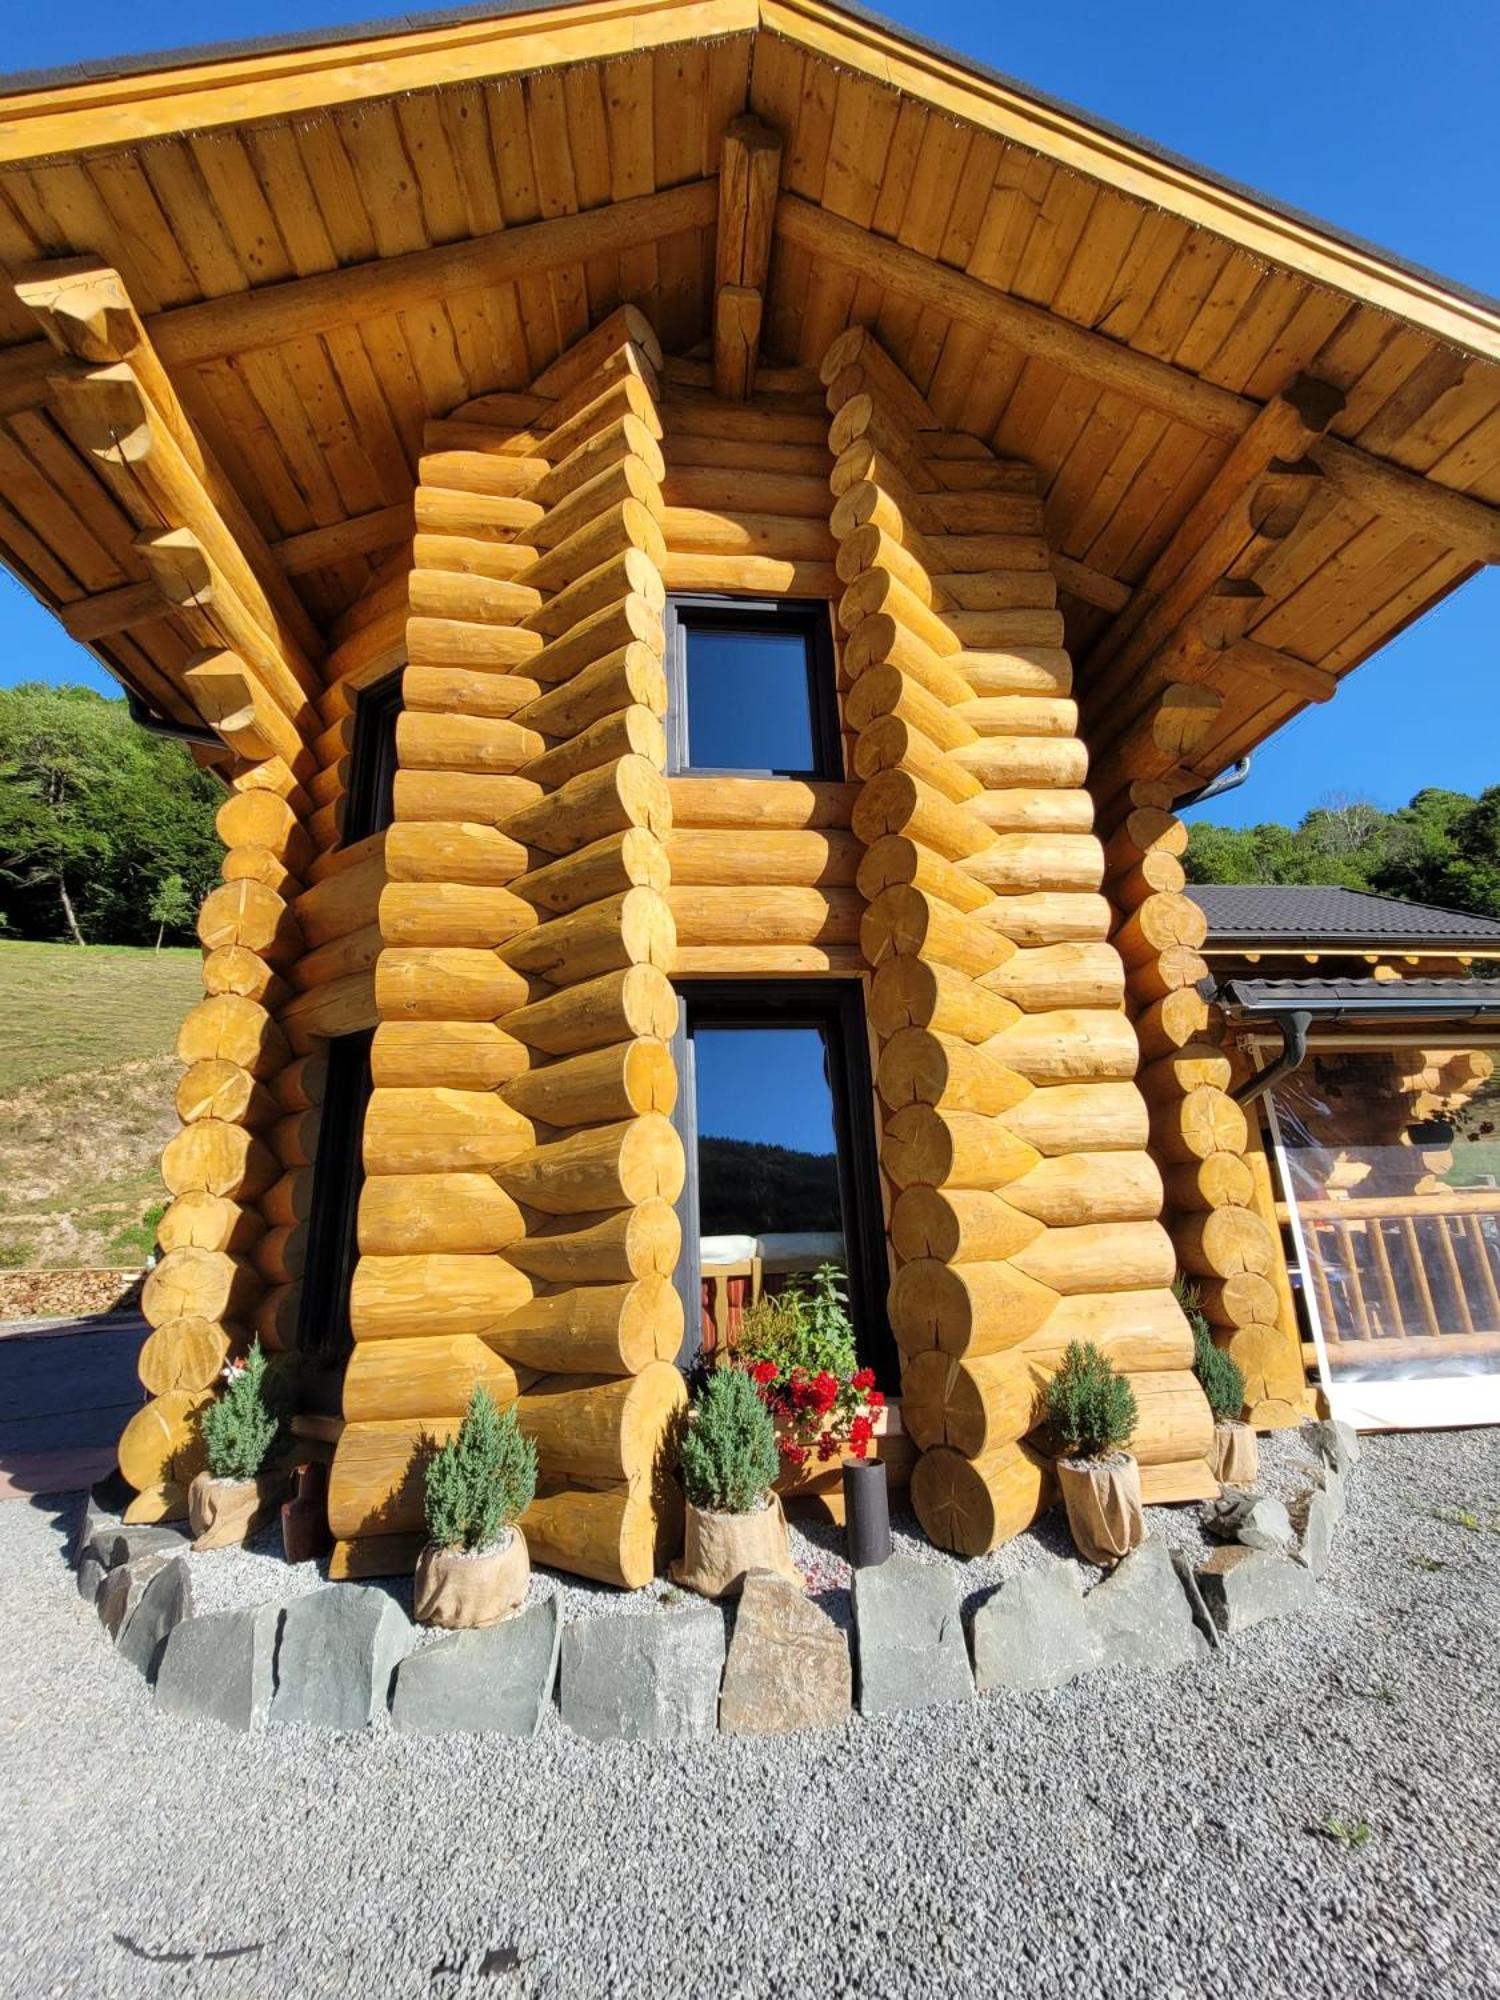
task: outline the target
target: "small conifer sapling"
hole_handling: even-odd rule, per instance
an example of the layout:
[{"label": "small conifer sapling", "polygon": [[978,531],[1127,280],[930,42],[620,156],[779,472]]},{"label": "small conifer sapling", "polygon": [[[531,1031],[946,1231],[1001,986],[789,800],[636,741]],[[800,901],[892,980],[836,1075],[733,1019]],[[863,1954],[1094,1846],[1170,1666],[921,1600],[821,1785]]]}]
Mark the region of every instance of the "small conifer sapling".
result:
[{"label": "small conifer sapling", "polygon": [[513,1409],[499,1410],[487,1390],[477,1386],[457,1434],[432,1454],[425,1469],[425,1515],[429,1540],[436,1548],[477,1553],[493,1547],[526,1511],[534,1497],[537,1477],[537,1445],[520,1431]]},{"label": "small conifer sapling", "polygon": [[257,1339],[243,1363],[230,1363],[224,1370],[226,1386],[217,1399],[203,1410],[199,1423],[209,1475],[215,1480],[242,1481],[257,1479],[276,1442],[281,1424],[266,1394],[267,1362]]},{"label": "small conifer sapling", "polygon": [[685,1428],[680,1449],[680,1465],[686,1497],[693,1506],[711,1512],[735,1514],[751,1513],[765,1502],[778,1476],[780,1455],[773,1420],[748,1374],[729,1366],[711,1373]]},{"label": "small conifer sapling", "polygon": [[1063,1456],[1070,1459],[1105,1459],[1126,1448],[1138,1422],[1138,1407],[1130,1383],[1093,1343],[1071,1342],[1062,1364],[1047,1386],[1045,1411],[1062,1447]]},{"label": "small conifer sapling", "polygon": [[1245,1399],[1245,1386],[1243,1373],[1229,1355],[1218,1348],[1213,1341],[1208,1321],[1202,1311],[1196,1287],[1182,1283],[1174,1289],[1192,1328],[1194,1347],[1193,1369],[1217,1424],[1239,1422]]}]

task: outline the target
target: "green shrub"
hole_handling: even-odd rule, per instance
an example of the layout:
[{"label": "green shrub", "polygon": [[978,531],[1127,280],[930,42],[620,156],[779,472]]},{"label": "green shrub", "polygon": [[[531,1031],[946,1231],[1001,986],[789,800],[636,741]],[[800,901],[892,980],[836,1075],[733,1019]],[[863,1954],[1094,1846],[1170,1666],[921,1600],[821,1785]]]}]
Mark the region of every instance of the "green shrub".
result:
[{"label": "green shrub", "polygon": [[800,1367],[811,1377],[826,1372],[845,1382],[858,1370],[853,1326],[848,1313],[845,1275],[837,1266],[826,1262],[809,1278],[795,1278],[777,1295],[765,1295],[744,1312],[735,1344],[736,1358],[746,1364],[769,1360],[783,1379]]},{"label": "green shrub", "polygon": [[1244,1374],[1229,1355],[1214,1345],[1208,1321],[1202,1311],[1198,1288],[1180,1277],[1172,1288],[1192,1327],[1194,1346],[1193,1370],[1202,1388],[1216,1422],[1233,1422],[1240,1420],[1245,1398]]},{"label": "green shrub", "polygon": [[527,1510],[534,1496],[537,1474],[536,1444],[519,1430],[513,1409],[499,1410],[483,1386],[474,1389],[465,1417],[456,1435],[432,1454],[425,1468],[425,1509],[428,1538],[438,1548],[477,1551],[489,1546]]},{"label": "green shrub", "polygon": [[277,1440],[281,1422],[267,1398],[267,1362],[257,1339],[243,1363],[232,1363],[225,1369],[226,1387],[212,1404],[204,1409],[198,1421],[210,1475],[216,1479],[243,1480],[257,1477]]},{"label": "green shrub", "polygon": [[694,1505],[714,1512],[747,1513],[757,1508],[769,1492],[779,1472],[779,1452],[773,1422],[750,1377],[738,1368],[717,1369],[708,1380],[693,1409],[680,1446],[680,1466],[687,1499]]},{"label": "green shrub", "polygon": [[1136,1399],[1130,1385],[1093,1343],[1069,1343],[1062,1365],[1046,1388],[1046,1412],[1066,1458],[1102,1459],[1128,1446],[1138,1419]]}]

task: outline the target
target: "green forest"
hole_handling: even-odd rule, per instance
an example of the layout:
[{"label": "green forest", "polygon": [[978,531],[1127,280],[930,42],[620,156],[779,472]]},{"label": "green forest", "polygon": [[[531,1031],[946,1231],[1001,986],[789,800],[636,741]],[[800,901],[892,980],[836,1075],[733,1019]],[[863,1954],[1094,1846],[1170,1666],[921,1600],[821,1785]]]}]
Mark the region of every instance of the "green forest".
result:
[{"label": "green forest", "polygon": [[1185,865],[1191,882],[1321,884],[1366,891],[1500,919],[1500,788],[1497,784],[1476,796],[1435,788],[1420,790],[1406,806],[1388,812],[1356,797],[1314,807],[1294,828],[1273,822],[1237,829],[1194,823]]},{"label": "green forest", "polygon": [[86,688],[29,683],[0,691],[0,936],[94,944],[149,944],[191,941],[198,904],[217,879],[221,857],[213,816],[225,793],[217,780],[196,766],[184,745],[150,735],[131,722],[126,704]]}]

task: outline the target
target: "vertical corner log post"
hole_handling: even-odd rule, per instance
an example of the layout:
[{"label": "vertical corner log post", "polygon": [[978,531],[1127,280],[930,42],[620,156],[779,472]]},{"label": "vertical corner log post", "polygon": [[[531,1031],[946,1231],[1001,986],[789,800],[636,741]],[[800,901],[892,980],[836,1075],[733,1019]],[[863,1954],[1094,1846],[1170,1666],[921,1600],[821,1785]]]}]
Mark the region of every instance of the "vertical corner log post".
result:
[{"label": "vertical corner log post", "polygon": [[1197,906],[1184,894],[1187,829],[1170,809],[1170,788],[1140,780],[1115,797],[1119,815],[1105,842],[1106,892],[1114,912],[1114,940],[1125,964],[1128,1000],[1142,1051],[1140,1084],[1150,1110],[1152,1152],[1163,1168],[1168,1220],[1179,1269],[1198,1289],[1216,1341],[1242,1369],[1246,1383],[1245,1418],[1262,1430],[1300,1423],[1308,1408],[1299,1334],[1280,1283],[1284,1254],[1257,1177],[1265,1166],[1245,1113],[1229,1094],[1233,1068],[1199,984],[1209,972],[1200,952],[1207,926]]},{"label": "vertical corner log post", "polygon": [[674,1287],[683,1150],[669,1119],[675,1098],[673,936],[667,889],[660,429],[655,406],[659,346],[640,313],[625,307],[551,365],[526,398],[482,398],[429,427],[418,482],[395,802],[379,916],[378,1009],[345,1412],[329,1493],[338,1574],[398,1565],[420,1534],[422,1440],[449,1434],[481,1381],[538,1442],[542,1485],[523,1526],[537,1558],[615,1584],[643,1584],[674,1529],[664,1445],[686,1395],[674,1363],[683,1321]]},{"label": "vertical corner log post", "polygon": [[852,824],[865,849],[858,884],[870,902],[862,928],[885,1114],[881,1165],[894,1189],[891,1318],[903,1359],[903,1422],[922,1452],[912,1477],[913,1501],[926,1532],[940,1545],[977,1554],[1020,1530],[1053,1498],[1049,1466],[1024,1440],[1041,1418],[1040,1394],[1071,1339],[1094,1339],[1134,1380],[1142,1413],[1136,1444],[1148,1485],[1172,1491],[1197,1477],[1210,1442],[1209,1412],[1191,1372],[1188,1328],[1170,1293],[1173,1252],[1159,1221],[1162,1184],[1149,1158],[1134,1036],[1122,1011],[1124,976],[1100,887],[1103,873],[1039,501],[1030,469],[1000,462],[977,440],[942,433],[929,406],[868,333],[856,327],[836,340],[821,368],[832,418],[834,512],[855,772],[862,781]]}]

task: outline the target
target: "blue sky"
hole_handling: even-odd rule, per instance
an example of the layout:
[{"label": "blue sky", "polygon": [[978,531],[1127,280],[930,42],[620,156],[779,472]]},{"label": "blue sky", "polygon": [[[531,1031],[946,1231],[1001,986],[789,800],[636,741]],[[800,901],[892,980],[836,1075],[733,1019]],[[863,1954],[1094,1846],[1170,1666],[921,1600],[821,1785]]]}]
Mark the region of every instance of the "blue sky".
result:
[{"label": "blue sky", "polygon": [[[1440,0],[1417,16],[1405,0],[1314,6],[1267,0],[1254,11],[1165,0],[1105,0],[1006,10],[961,0],[904,1],[892,17],[995,67],[1481,291],[1500,294],[1500,223],[1493,158],[1494,107],[1500,100],[1500,43],[1493,0]],[[1232,824],[1297,816],[1331,792],[1357,793],[1394,806],[1429,783],[1471,791],[1500,780],[1500,696],[1497,692],[1500,574],[1481,577],[1364,667],[1328,706],[1307,713],[1257,754],[1252,780],[1205,815]],[[145,0],[135,9],[77,0],[69,8],[8,7],[1,60],[10,68],[44,65],[366,19],[381,12],[380,0],[222,0],[210,15],[185,0]],[[0,577],[0,685],[35,677],[112,684],[8,578]]]}]

